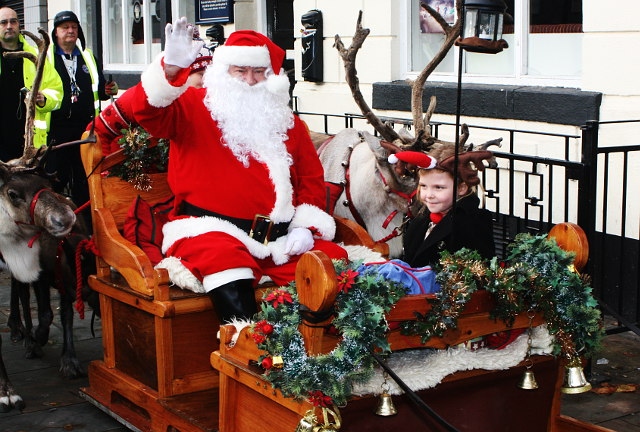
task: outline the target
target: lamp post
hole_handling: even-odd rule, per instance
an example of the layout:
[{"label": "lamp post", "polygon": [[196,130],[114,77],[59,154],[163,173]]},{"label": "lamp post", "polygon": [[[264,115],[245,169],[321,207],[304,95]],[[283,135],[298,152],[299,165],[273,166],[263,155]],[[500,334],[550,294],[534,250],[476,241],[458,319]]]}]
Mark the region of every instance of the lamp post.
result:
[{"label": "lamp post", "polygon": [[453,211],[456,207],[458,183],[458,172],[460,137],[461,95],[461,88],[463,64],[463,51],[478,53],[497,54],[509,46],[502,36],[504,17],[507,7],[504,0],[462,0],[461,34],[455,43],[459,48],[457,89],[454,167],[454,193]]}]

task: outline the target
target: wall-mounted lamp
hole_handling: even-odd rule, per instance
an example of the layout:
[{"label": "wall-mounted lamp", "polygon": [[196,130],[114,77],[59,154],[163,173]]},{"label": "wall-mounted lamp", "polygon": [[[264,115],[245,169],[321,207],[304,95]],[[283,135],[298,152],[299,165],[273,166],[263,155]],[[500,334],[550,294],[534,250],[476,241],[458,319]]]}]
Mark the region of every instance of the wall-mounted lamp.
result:
[{"label": "wall-mounted lamp", "polygon": [[465,0],[463,3],[463,12],[464,16],[463,27],[461,31],[461,37],[456,41],[456,45],[467,51],[474,52],[496,54],[509,46],[502,36],[504,17],[507,7],[503,0]]}]

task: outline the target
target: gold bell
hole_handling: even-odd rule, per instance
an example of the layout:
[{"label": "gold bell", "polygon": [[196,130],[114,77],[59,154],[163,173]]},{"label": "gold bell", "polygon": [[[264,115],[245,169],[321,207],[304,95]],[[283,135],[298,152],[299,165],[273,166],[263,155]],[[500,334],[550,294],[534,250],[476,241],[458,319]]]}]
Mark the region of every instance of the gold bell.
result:
[{"label": "gold bell", "polygon": [[518,385],[519,388],[526,390],[534,390],[538,388],[538,384],[537,383],[534,375],[530,368],[527,368],[521,380]]},{"label": "gold bell", "polygon": [[308,410],[305,415],[300,421],[294,432],[313,432],[314,428],[317,424],[317,419],[315,415],[314,410]]},{"label": "gold bell", "polygon": [[586,379],[579,358],[575,356],[565,367],[565,373],[563,385],[561,389],[562,393],[569,394],[577,394],[589,391],[592,387],[590,383]]},{"label": "gold bell", "polygon": [[375,414],[381,416],[392,416],[397,414],[397,410],[394,405],[390,394],[385,392],[380,395],[380,398]]}]

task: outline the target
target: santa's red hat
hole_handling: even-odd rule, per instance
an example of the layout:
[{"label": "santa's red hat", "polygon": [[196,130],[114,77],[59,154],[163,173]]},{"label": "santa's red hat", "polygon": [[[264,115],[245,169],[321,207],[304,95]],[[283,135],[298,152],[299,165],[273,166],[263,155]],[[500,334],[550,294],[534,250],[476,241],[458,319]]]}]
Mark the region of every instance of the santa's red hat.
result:
[{"label": "santa's red hat", "polygon": [[436,167],[437,163],[436,159],[422,152],[414,151],[404,151],[402,152],[398,152],[394,154],[391,154],[388,158],[389,163],[395,164],[399,161],[414,165],[419,168],[427,169],[431,169]]},{"label": "santa's red hat", "polygon": [[240,30],[232,33],[223,45],[216,48],[213,58],[216,63],[231,66],[270,67],[274,73],[267,80],[267,86],[272,93],[277,93],[289,90],[289,80],[282,69],[282,65],[285,58],[285,51],[263,34],[250,30]]}]

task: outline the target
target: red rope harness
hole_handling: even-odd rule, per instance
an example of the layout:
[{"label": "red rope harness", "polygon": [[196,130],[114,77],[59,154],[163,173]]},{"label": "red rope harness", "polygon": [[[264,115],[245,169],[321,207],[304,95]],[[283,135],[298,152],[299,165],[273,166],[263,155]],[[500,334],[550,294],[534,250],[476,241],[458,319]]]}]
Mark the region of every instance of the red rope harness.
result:
[{"label": "red rope harness", "polygon": [[[30,220],[29,222],[15,221],[16,225],[24,225],[35,226],[35,209],[38,200],[42,192],[49,190],[50,189],[44,188],[37,191],[34,195],[31,201],[29,208],[29,216]],[[40,236],[41,236],[42,232],[38,231],[28,242],[28,246],[30,249]]]},{"label": "red rope harness", "polygon": [[84,319],[84,302],[82,298],[82,289],[83,285],[81,259],[83,251],[89,251],[99,257],[99,251],[93,239],[82,239],[76,247],[75,254],[76,280],[76,300],[75,307],[81,319]]}]

